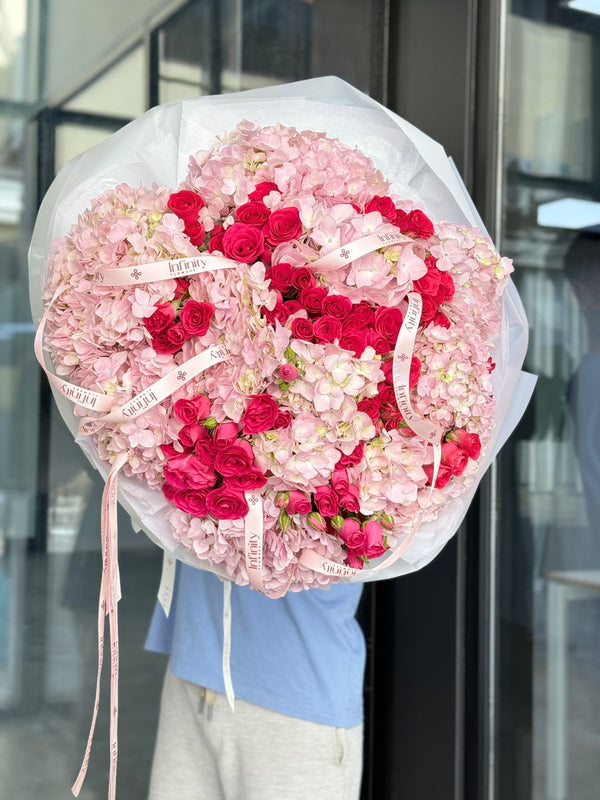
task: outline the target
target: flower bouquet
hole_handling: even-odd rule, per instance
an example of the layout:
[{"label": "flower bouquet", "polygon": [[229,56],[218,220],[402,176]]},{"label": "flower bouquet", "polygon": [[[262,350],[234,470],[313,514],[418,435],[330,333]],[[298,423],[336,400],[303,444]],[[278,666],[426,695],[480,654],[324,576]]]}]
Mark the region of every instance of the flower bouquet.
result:
[{"label": "flower bouquet", "polygon": [[[225,577],[225,600],[233,579],[274,597],[334,581],[383,579],[418,569],[434,557],[458,528],[483,472],[526,408],[534,382],[520,371],[527,343],[526,318],[509,276],[513,265],[495,251],[453,166],[439,145],[341,80],[326,78],[227,96],[203,98],[156,108],[63,168],[40,208],[30,252],[31,296],[38,359],[48,374],[60,412],[92,464],[107,477],[102,508],[103,573],[98,614],[99,669],[92,727],[82,768],[72,792],[78,793],[85,776],[98,706],[105,612],[109,615],[111,640],[111,763],[109,798],[115,796],[118,655],[117,478],[119,499],[140,529],[175,558]],[[228,616],[225,612],[224,678],[230,703],[234,693],[227,668]]]},{"label": "flower bouquet", "polygon": [[[456,529],[493,450],[523,356],[524,317],[514,294],[505,293],[512,267],[478,225],[454,172],[434,170],[390,114],[339,81],[320,79],[299,84],[253,93],[187,102],[151,111],[62,172],[41,209],[32,248],[34,312],[47,308],[37,341],[48,349],[63,416],[79,429],[78,440],[97,468],[121,470],[121,497],[137,523],[159,544],[187,562],[275,595],[339,580],[396,574],[427,563]],[[311,100],[328,86],[340,92],[339,103]],[[287,89],[305,96],[303,103],[276,98]],[[510,321],[522,337],[516,348],[508,337]]]}]

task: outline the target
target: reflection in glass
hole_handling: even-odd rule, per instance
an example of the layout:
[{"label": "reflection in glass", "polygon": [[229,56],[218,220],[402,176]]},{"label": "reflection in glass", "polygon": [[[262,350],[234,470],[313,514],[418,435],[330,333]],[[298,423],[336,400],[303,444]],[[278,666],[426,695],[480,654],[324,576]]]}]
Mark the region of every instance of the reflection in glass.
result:
[{"label": "reflection in glass", "polygon": [[369,91],[371,73],[372,3],[360,0],[255,0],[194,0],[159,29],[159,102],[175,101],[202,95],[237,91],[335,73],[364,91]]},{"label": "reflection in glass", "polygon": [[600,770],[597,754],[600,725],[600,459],[600,243],[598,205],[600,190],[598,119],[600,19],[568,11],[551,2],[515,2],[509,20],[505,144],[505,197],[502,251],[515,259],[515,278],[530,321],[531,336],[526,368],[540,376],[532,405],[499,461],[499,595],[498,796],[520,800],[591,800],[596,797]]},{"label": "reflection in glass", "polygon": [[71,159],[106,139],[113,131],[104,126],[86,125],[74,123],[62,123],[56,126],[55,135],[55,165],[57,172]]},{"label": "reflection in glass", "polygon": [[65,110],[110,115],[118,117],[131,118],[138,116],[145,111],[145,54],[144,49],[140,44],[104,71],[62,106]]}]

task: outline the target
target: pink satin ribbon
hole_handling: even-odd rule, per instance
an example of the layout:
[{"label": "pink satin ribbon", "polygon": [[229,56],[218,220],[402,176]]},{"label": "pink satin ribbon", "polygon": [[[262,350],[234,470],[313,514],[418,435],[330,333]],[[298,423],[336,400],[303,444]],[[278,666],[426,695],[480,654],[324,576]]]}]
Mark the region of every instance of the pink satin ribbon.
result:
[{"label": "pink satin ribbon", "polygon": [[81,420],[79,430],[81,434],[92,434],[96,432],[107,423],[122,423],[138,417],[164,400],[209,367],[227,359],[231,353],[224,345],[216,345],[194,356],[175,368],[123,405],[98,418],[86,417]]},{"label": "pink satin ribbon", "polygon": [[127,267],[109,268],[99,270],[95,276],[96,280],[103,285],[112,286],[124,286],[179,278],[224,269],[239,267],[239,263],[223,256],[207,255],[201,255],[190,257],[159,261]]},{"label": "pink satin ribbon", "polygon": [[414,242],[411,238],[402,233],[389,232],[391,233],[375,233],[341,246],[324,256],[310,263],[310,268],[322,272],[334,271],[346,266],[358,258],[380,249],[397,245],[407,242]]},{"label": "pink satin ribbon", "polygon": [[98,608],[98,665],[95,698],[91,725],[83,761],[78,775],[72,788],[73,796],[78,797],[87,772],[99,706],[101,677],[104,655],[104,639],[105,617],[108,613],[109,619],[111,666],[110,701],[110,762],[108,800],[115,800],[118,750],[118,713],[119,709],[118,688],[119,662],[118,617],[118,603],[121,597],[118,561],[117,490],[117,476],[119,471],[127,461],[128,453],[121,453],[115,458],[105,484],[102,499],[101,524],[102,551],[103,557],[101,585]]},{"label": "pink satin ribbon", "polygon": [[67,284],[61,284],[56,290],[41,319],[34,340],[34,352],[38,362],[44,371],[50,383],[66,398],[76,404],[88,409],[100,412],[107,412],[116,404],[116,398],[77,386],[61,379],[49,370],[46,366],[44,358],[43,345],[44,333],[50,310],[61,294],[71,287]]}]

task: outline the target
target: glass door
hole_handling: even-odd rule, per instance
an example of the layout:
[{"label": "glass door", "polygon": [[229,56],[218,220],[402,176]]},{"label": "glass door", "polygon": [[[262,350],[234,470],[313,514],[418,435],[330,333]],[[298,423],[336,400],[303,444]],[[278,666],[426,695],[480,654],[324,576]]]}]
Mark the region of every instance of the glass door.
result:
[{"label": "glass door", "polygon": [[598,744],[600,740],[600,420],[598,396],[600,384],[600,3],[589,0],[512,0],[506,22],[506,91],[504,107],[501,250],[515,260],[515,278],[531,324],[531,340],[525,368],[539,376],[535,397],[523,421],[500,457],[496,474],[498,592],[496,598],[497,642],[493,797],[515,800],[587,800],[597,797],[600,769]]}]

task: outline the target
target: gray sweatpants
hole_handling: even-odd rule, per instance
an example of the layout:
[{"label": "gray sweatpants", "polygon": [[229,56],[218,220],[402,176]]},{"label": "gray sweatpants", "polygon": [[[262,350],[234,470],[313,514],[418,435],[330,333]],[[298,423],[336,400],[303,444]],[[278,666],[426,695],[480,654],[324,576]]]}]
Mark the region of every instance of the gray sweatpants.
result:
[{"label": "gray sweatpants", "polygon": [[234,714],[229,708],[226,697],[183,680],[167,671],[162,695],[159,725],[151,779],[149,800],[359,800],[362,766],[362,725],[348,729],[331,727],[294,718],[236,699]]}]

